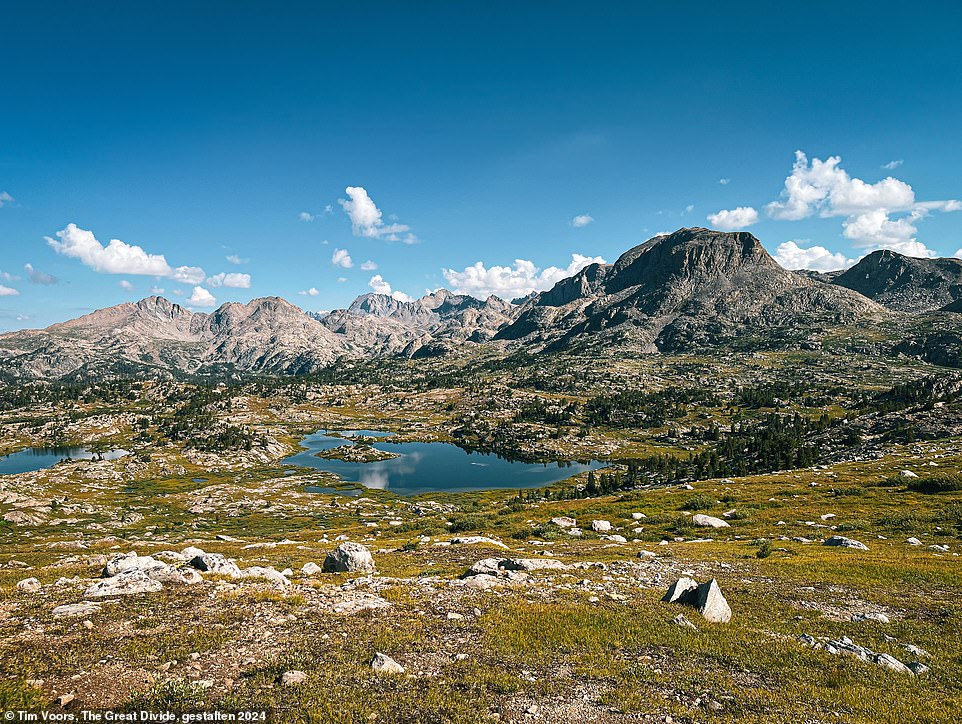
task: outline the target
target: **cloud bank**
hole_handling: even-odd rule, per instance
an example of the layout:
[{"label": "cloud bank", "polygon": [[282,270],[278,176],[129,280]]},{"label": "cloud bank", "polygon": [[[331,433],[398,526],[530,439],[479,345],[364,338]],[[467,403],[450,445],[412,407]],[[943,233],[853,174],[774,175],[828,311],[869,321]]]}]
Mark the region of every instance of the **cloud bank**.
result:
[{"label": "cloud bank", "polygon": [[509,300],[527,295],[532,292],[546,290],[562,279],[577,273],[589,265],[595,263],[604,264],[605,260],[601,256],[590,257],[572,253],[572,261],[565,269],[553,266],[541,269],[530,260],[516,259],[512,266],[495,266],[487,267],[483,261],[479,261],[463,270],[443,269],[443,275],[449,287],[456,293],[469,295],[483,299],[491,295],[495,295]]}]

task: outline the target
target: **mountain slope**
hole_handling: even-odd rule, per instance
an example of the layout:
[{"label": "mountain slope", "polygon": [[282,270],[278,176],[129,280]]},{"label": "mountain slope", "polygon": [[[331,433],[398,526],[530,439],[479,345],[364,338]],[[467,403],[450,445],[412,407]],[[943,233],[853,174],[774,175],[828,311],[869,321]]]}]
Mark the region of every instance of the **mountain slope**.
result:
[{"label": "mountain slope", "polygon": [[654,238],[622,255],[613,265],[592,265],[526,303],[515,321],[499,332],[498,337],[556,349],[596,345],[628,345],[647,352],[701,348],[759,332],[790,334],[845,323],[867,314],[878,315],[886,311],[864,296],[782,269],[753,235],[743,232],[727,233],[694,227]]},{"label": "mountain slope", "polygon": [[192,312],[161,297],[150,297],[135,303],[127,303],[105,309],[41,330],[29,330],[0,335],[0,358],[5,372],[18,377],[61,377],[72,374],[95,374],[148,369],[165,372],[192,373],[225,366],[253,372],[290,373],[319,369],[347,351],[344,341],[301,310],[280,298],[257,299],[247,304],[227,303],[211,314]]},{"label": "mountain slope", "polygon": [[833,279],[833,283],[858,292],[891,309],[916,313],[931,311],[944,307],[962,298],[962,260],[948,258],[928,259],[908,257],[889,250],[880,250],[869,254],[852,267]]},{"label": "mountain slope", "polygon": [[427,356],[454,351],[466,342],[479,343],[489,340],[505,325],[510,323],[519,308],[493,295],[484,301],[465,295],[459,295],[442,289],[417,300],[402,302],[383,294],[366,294],[359,297],[345,310],[335,310],[321,321],[327,328],[344,337],[346,344],[353,348],[363,350],[370,355],[382,355]]}]

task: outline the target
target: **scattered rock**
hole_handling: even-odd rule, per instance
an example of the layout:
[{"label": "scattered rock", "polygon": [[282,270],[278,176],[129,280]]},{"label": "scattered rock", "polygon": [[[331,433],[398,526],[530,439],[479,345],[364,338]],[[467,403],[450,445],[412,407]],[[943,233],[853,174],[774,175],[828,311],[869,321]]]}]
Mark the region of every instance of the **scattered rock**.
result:
[{"label": "scattered rock", "polygon": [[385,654],[378,652],[374,656],[371,662],[371,667],[376,673],[390,675],[398,675],[406,673],[404,667],[390,657]]},{"label": "scattered rock", "polygon": [[375,568],[374,558],[366,547],[358,543],[349,541],[343,543],[328,554],[324,561],[323,570],[327,572],[373,572]]},{"label": "scattered rock", "polygon": [[501,542],[488,537],[480,536],[468,536],[464,537],[458,537],[451,539],[450,543],[456,545],[470,545],[477,544],[490,545],[496,547],[507,549],[509,547]]},{"label": "scattered rock", "polygon": [[697,630],[697,627],[683,614],[678,614],[672,621],[672,623],[678,626],[689,629],[693,630]]},{"label": "scattered rock", "polygon": [[316,575],[322,573],[323,570],[320,566],[313,562],[305,563],[301,570],[302,574],[306,576],[311,576]]},{"label": "scattered rock", "polygon": [[912,536],[905,541],[910,545],[915,546],[920,546],[923,544],[921,540]]},{"label": "scattered rock", "polygon": [[899,477],[905,479],[912,479],[920,477],[915,473],[909,470],[903,470],[899,472]]},{"label": "scattered rock", "polygon": [[576,519],[570,517],[564,516],[552,518],[550,522],[555,525],[562,528],[571,528],[576,526]]},{"label": "scattered rock", "polygon": [[847,655],[852,656],[867,663],[871,663],[896,672],[914,675],[913,670],[891,655],[884,653],[879,653],[855,644],[849,637],[828,640],[818,639],[808,635],[803,635],[798,638],[809,647],[820,648],[833,655]]},{"label": "scattered rock", "polygon": [[591,524],[593,531],[598,532],[607,532],[612,530],[612,524],[607,520],[594,520]]},{"label": "scattered rock", "polygon": [[851,620],[854,622],[865,622],[870,621],[885,624],[891,623],[889,619],[885,614],[878,612],[870,612],[866,613],[862,613],[853,615]]},{"label": "scattered rock", "polygon": [[827,546],[841,547],[860,550],[870,550],[865,544],[853,539],[844,536],[836,535],[825,540],[822,545]]}]

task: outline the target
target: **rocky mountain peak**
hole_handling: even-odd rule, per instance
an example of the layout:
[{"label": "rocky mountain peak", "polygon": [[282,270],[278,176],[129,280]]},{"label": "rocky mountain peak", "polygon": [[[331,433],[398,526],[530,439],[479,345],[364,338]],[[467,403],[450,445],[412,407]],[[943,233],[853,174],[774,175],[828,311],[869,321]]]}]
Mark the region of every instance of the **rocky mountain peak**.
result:
[{"label": "rocky mountain peak", "polygon": [[946,306],[962,298],[962,260],[946,258],[918,258],[906,256],[890,250],[879,250],[869,254],[849,269],[834,278],[834,284],[854,290],[892,309],[909,312],[932,311]]}]

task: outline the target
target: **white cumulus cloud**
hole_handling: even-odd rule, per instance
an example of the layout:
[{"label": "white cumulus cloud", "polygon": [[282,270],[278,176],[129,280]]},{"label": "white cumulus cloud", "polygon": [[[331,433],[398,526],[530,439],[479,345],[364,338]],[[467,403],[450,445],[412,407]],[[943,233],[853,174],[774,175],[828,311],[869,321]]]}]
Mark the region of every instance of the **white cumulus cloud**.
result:
[{"label": "white cumulus cloud", "polygon": [[367,260],[360,265],[360,269],[364,271],[372,271],[377,269],[378,265],[374,262],[370,260]]},{"label": "white cumulus cloud", "polygon": [[[856,247],[870,249],[888,248],[911,256],[932,257],[936,254],[916,239],[917,222],[934,211],[949,212],[962,210],[962,202],[955,200],[918,201],[912,186],[890,175],[874,184],[850,176],[841,166],[841,157],[833,156],[823,161],[817,158],[809,160],[803,151],[795,152],[795,160],[791,174],[785,180],[781,200],[770,203],[765,208],[770,217],[781,220],[798,220],[817,215],[824,218],[843,217],[843,236],[852,241]],[[883,165],[888,170],[893,170],[902,164],[900,160]]]},{"label": "white cumulus cloud", "polygon": [[171,268],[163,254],[149,254],[139,246],[129,244],[117,239],[112,239],[106,247],[99,242],[91,231],[81,229],[71,222],[66,228],[56,233],[57,240],[46,236],[47,243],[59,254],[80,260],[83,264],[100,273],[148,275],[171,278],[176,281],[188,284],[198,284],[204,280],[206,276],[202,268],[186,266]]},{"label": "white cumulus cloud", "polygon": [[844,269],[854,262],[841,253],[834,253],[824,247],[816,245],[808,247],[801,247],[794,241],[788,241],[779,245],[774,258],[782,267],[792,270],[806,269],[818,271],[830,271]]},{"label": "white cumulus cloud", "polygon": [[408,225],[397,223],[385,224],[381,210],[376,205],[365,188],[357,186],[344,189],[349,199],[339,199],[338,202],[350,218],[354,235],[369,238],[376,238],[412,244],[419,240],[411,233]]},{"label": "white cumulus cloud", "polygon": [[890,211],[903,211],[911,209],[915,202],[915,195],[911,186],[891,176],[873,184],[851,177],[841,166],[840,156],[832,156],[823,161],[814,157],[810,163],[805,153],[799,150],[795,154],[795,162],[791,173],[784,181],[783,200],[769,203],[765,208],[772,218],[784,220],[797,220],[809,217],[816,213],[824,217],[851,215],[882,207]]},{"label": "white cumulus cloud", "polygon": [[251,284],[251,275],[244,273],[222,273],[207,278],[206,283],[212,287],[250,288]]},{"label": "white cumulus cloud", "polygon": [[408,302],[412,301],[412,297],[398,290],[393,290],[390,284],[380,275],[373,275],[369,281],[369,285],[374,293],[390,296],[396,300],[402,302]]},{"label": "white cumulus cloud", "polygon": [[311,289],[300,291],[299,293],[300,295],[309,296],[317,296],[320,292],[314,287],[309,288]]},{"label": "white cumulus cloud", "polygon": [[119,282],[119,286],[126,291],[130,291],[133,290],[134,286],[132,283],[127,280],[122,280]]},{"label": "white cumulus cloud", "polygon": [[884,209],[878,209],[850,217],[843,224],[843,235],[854,242],[857,247],[879,249],[890,249],[909,256],[933,258],[937,254],[916,239],[917,228],[914,223],[927,214],[922,210],[918,210],[907,216],[892,220]]},{"label": "white cumulus cloud", "polygon": [[316,217],[312,214],[308,212],[303,212],[303,211],[298,214],[298,219],[303,222],[309,222],[313,221]]},{"label": "white cumulus cloud", "polygon": [[13,203],[15,200],[8,192],[4,191],[0,193],[0,208],[7,204]]},{"label": "white cumulus cloud", "polygon": [[13,288],[0,284],[0,296],[17,296],[21,293],[19,291]]},{"label": "white cumulus cloud", "polygon": [[339,249],[335,248],[331,260],[332,264],[339,267],[348,269],[353,267],[353,261],[350,255],[346,249]]},{"label": "white cumulus cloud", "polygon": [[487,267],[481,260],[461,271],[449,269],[443,269],[444,278],[452,291],[484,299],[492,294],[507,299],[511,299],[524,296],[534,291],[543,291],[549,289],[560,280],[573,275],[593,263],[604,264],[605,260],[601,257],[589,257],[573,253],[571,262],[565,269],[553,266],[541,269],[530,260],[516,259],[512,266],[496,266]]},{"label": "white cumulus cloud", "polygon": [[250,260],[249,258],[243,258],[236,254],[232,254],[225,257],[227,261],[231,263],[237,265],[247,264]]},{"label": "white cumulus cloud", "polygon": [[754,224],[758,221],[758,213],[753,207],[738,207],[730,210],[722,210],[716,213],[709,214],[707,218],[713,228],[725,231],[740,229],[745,228]]},{"label": "white cumulus cloud", "polygon": [[213,307],[216,303],[216,298],[207,290],[200,286],[195,286],[191,295],[187,300],[189,304],[200,307]]},{"label": "white cumulus cloud", "polygon": [[580,228],[584,227],[588,225],[594,221],[593,217],[587,214],[582,214],[574,217],[570,222],[572,226],[576,228]]}]

